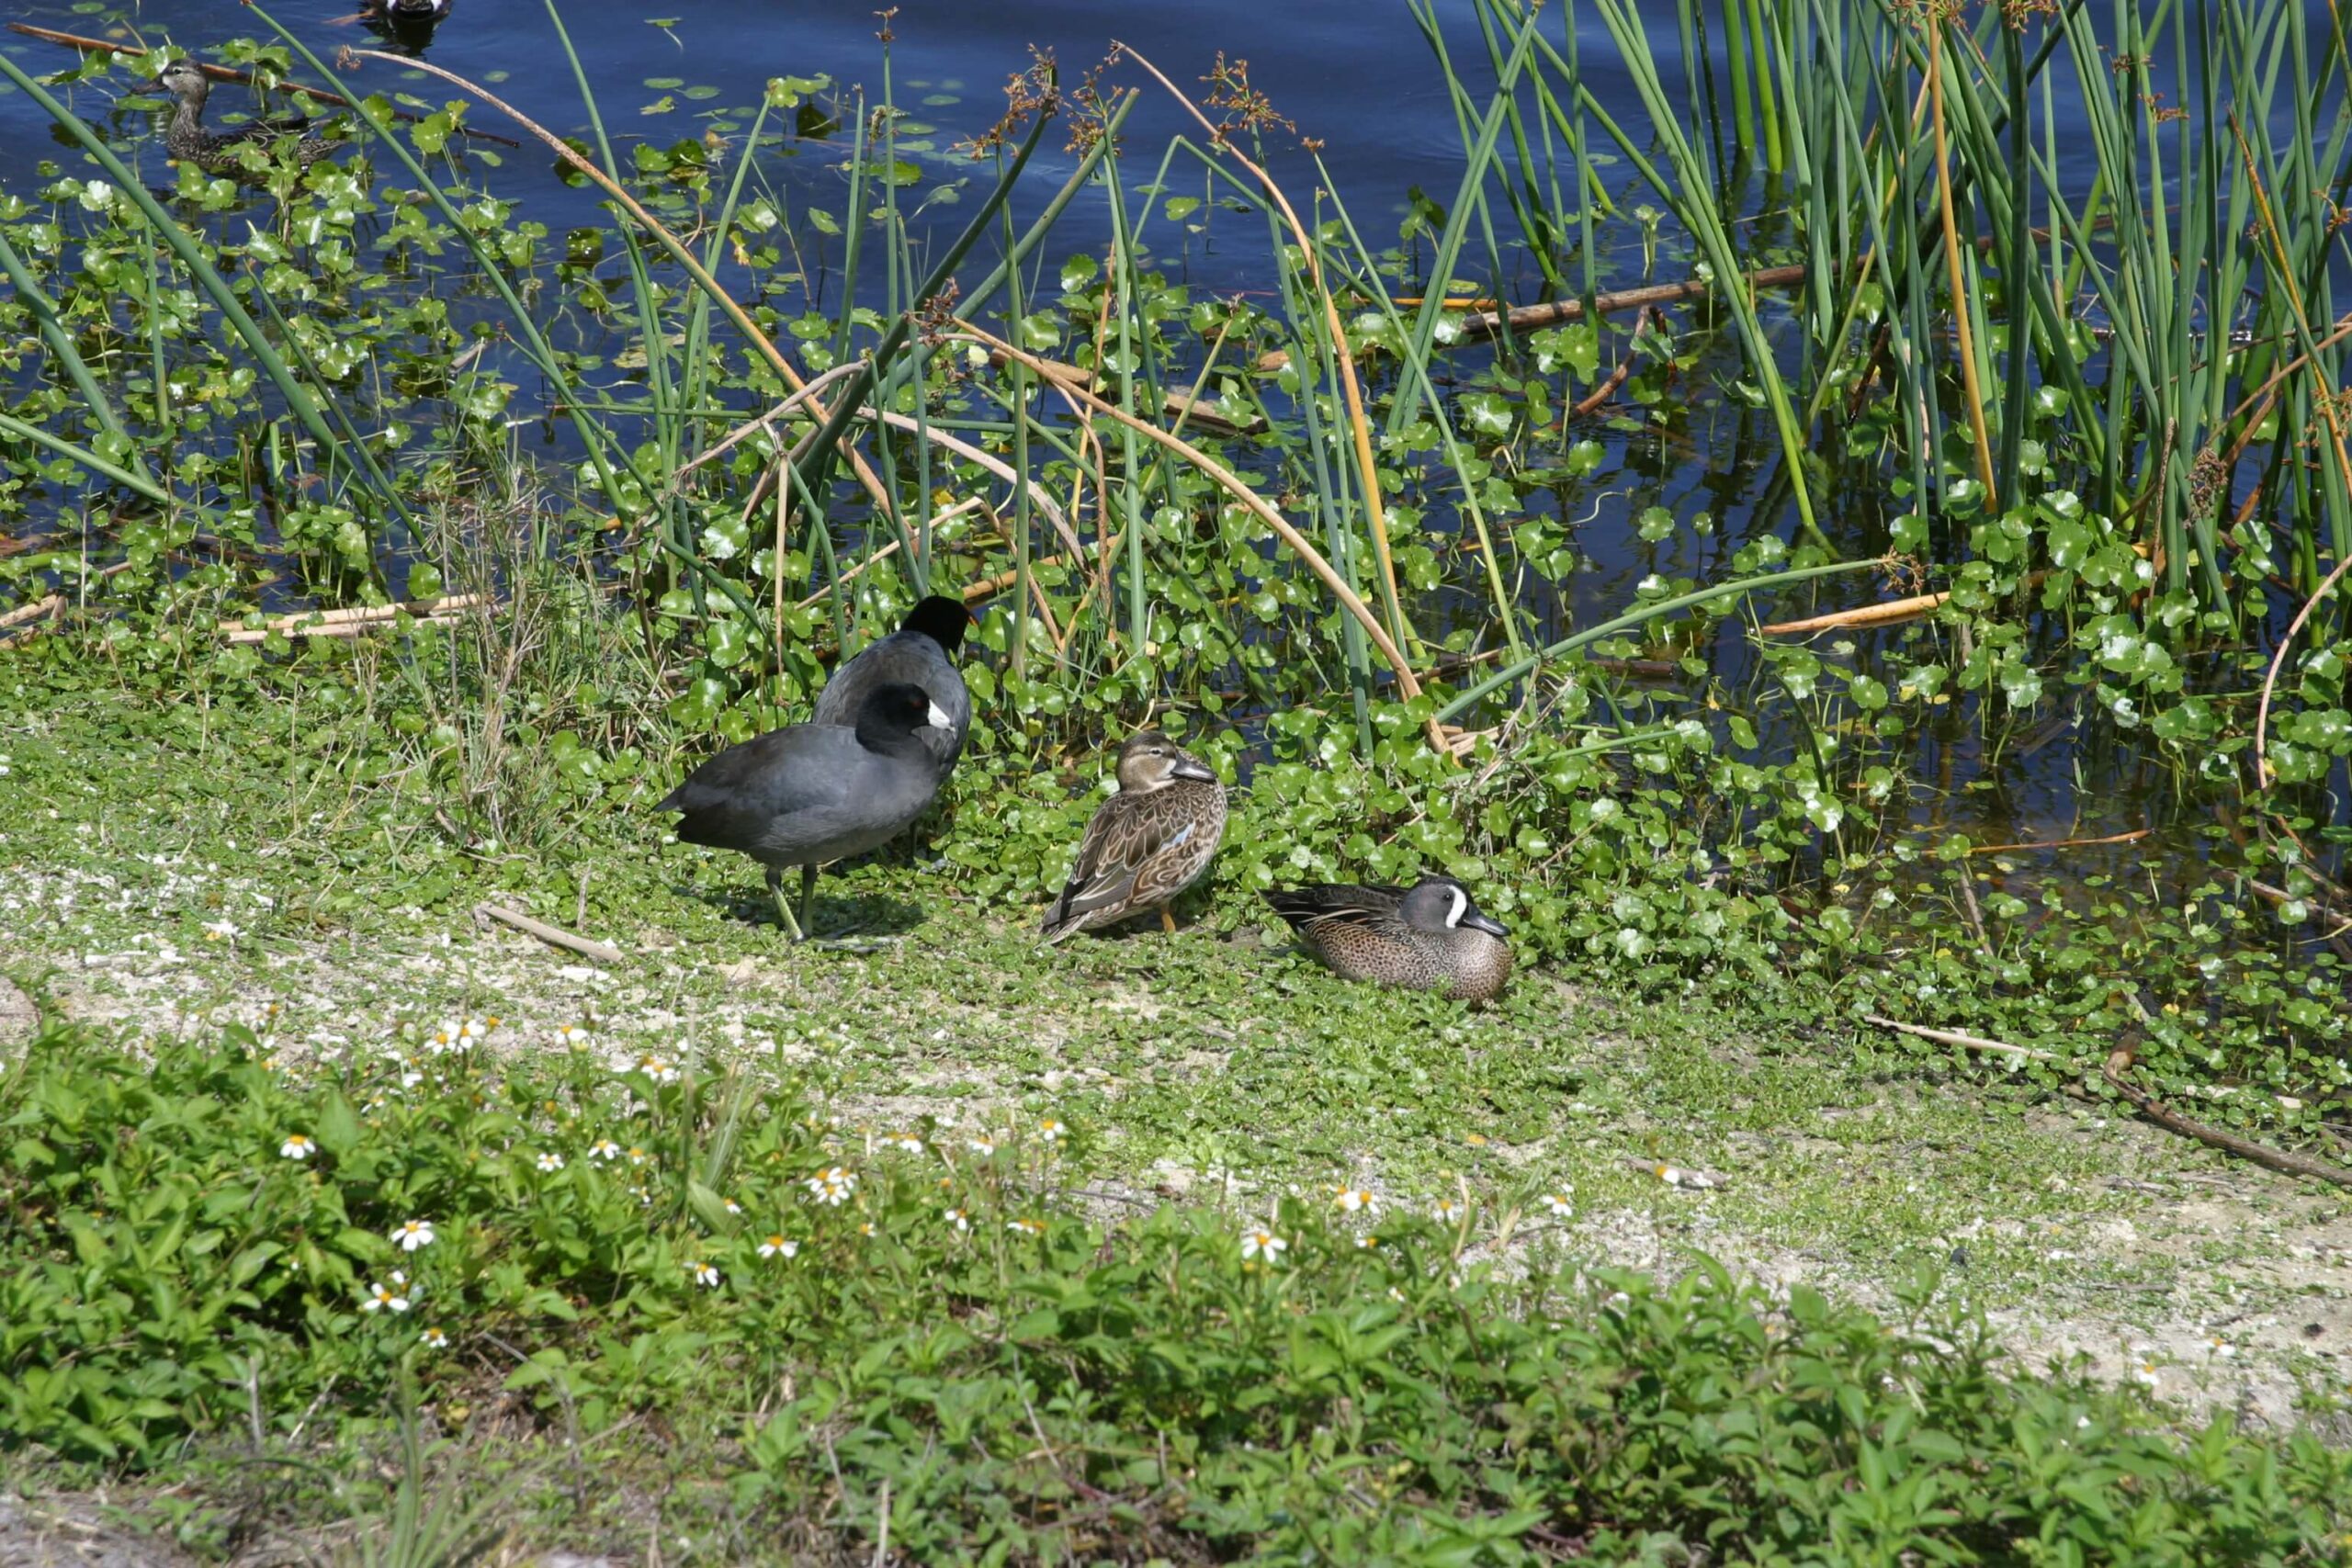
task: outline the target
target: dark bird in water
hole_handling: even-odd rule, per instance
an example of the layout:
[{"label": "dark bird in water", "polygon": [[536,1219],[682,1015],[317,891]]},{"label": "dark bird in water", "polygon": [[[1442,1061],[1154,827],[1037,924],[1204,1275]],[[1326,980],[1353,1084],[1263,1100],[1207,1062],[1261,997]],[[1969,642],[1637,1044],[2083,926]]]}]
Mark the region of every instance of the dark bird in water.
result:
[{"label": "dark bird in water", "polygon": [[1045,916],[1041,931],[1049,941],[1116,922],[1135,914],[1159,908],[1164,931],[1173,933],[1175,924],[1167,906],[1203,874],[1219,846],[1227,812],[1226,791],[1215,773],[1154,728],[1136,732],[1122,749],[1116,768],[1120,789],[1096,811],[1087,828],[1067,885]]},{"label": "dark bird in water", "polygon": [[[677,836],[686,842],[738,851],[761,863],[781,921],[796,942],[808,933],[819,866],[871,850],[900,832],[931,805],[942,778],[930,741],[950,727],[950,717],[919,685],[886,682],[868,694],[852,728],[810,723],[766,733],[722,750],[698,767],[655,808],[684,813]],[[784,867],[802,868],[801,910],[796,919],[782,887]]]},{"label": "dark bird in water", "polygon": [[310,118],[299,115],[262,119],[223,134],[206,130],[202,121],[210,85],[203,71],[192,60],[183,57],[169,62],[159,73],[158,82],[175,102],[165,133],[165,147],[174,158],[193,163],[207,173],[252,184],[261,183],[267,175],[266,161],[248,161],[244,149],[257,148],[266,154],[286,145],[304,169],[331,152],[331,145],[311,130]]},{"label": "dark bird in water", "polygon": [[421,49],[431,42],[434,31],[450,13],[453,0],[363,0],[357,17],[369,29],[408,49]]},{"label": "dark bird in water", "polygon": [[1396,886],[1322,885],[1265,893],[1266,901],[1293,929],[1302,944],[1342,977],[1430,991],[1463,1001],[1487,1002],[1503,989],[1514,964],[1504,926],[1478,911],[1465,886],[1452,878],[1431,875],[1408,891]]},{"label": "dark bird in water", "polygon": [[921,687],[949,718],[945,730],[927,730],[924,740],[940,764],[943,781],[955,766],[970,728],[972,710],[970,695],[954,662],[973,617],[959,599],[935,595],[922,600],[910,610],[898,630],[874,642],[840,667],[816,700],[811,723],[840,727],[854,727],[869,694],[887,682],[908,682]]}]

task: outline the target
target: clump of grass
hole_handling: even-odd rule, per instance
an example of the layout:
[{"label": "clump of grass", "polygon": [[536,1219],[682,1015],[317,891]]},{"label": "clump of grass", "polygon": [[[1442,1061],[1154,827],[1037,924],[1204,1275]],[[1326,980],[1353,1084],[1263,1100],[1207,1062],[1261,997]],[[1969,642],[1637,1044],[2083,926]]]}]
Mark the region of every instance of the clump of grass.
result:
[{"label": "clump of grass", "polygon": [[[423,1472],[418,1422],[451,1427],[491,1404],[552,1445],[649,1417],[704,1459],[707,1501],[761,1535],[910,1552],[1408,1555],[1502,1560],[1571,1551],[1612,1560],[1669,1537],[1757,1561],[2012,1558],[2068,1546],[2092,1560],[2180,1562],[2327,1555],[2352,1494],[2352,1461],[2307,1436],[2255,1438],[2217,1419],[2183,1442],[2134,1398],[2055,1378],[2006,1382],[1979,1324],[1939,1309],[1922,1280],[1901,1323],[1836,1308],[1804,1288],[1777,1303],[1704,1268],[1672,1285],[1577,1265],[1563,1198],[1532,1190],[1500,1211],[1379,1213],[1358,1193],[1311,1192],[1233,1207],[1172,1205],[1105,1225],[1086,1212],[1094,1130],[1047,1114],[1009,1126],[837,1127],[809,1082],[718,1077],[684,1049],[608,1054],[579,1031],[503,1055],[495,1018],[389,1034],[351,1055],[311,1055],[246,1032],[123,1046],[52,1030],[0,1078],[0,1121],[13,1139],[0,1199],[0,1443],[166,1474],[188,1446],[236,1439],[328,1464],[348,1433],[404,1429],[411,1477]],[[1466,1261],[1470,1240],[1532,1235],[1515,1278]],[[451,1539],[482,1540],[494,1520],[450,1509]]]}]

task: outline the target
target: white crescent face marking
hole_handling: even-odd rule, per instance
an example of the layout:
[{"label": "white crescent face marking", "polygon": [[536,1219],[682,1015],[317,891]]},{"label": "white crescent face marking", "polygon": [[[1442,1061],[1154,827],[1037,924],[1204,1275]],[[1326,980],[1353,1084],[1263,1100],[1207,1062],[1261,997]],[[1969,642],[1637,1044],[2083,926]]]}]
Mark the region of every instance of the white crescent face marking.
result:
[{"label": "white crescent face marking", "polygon": [[952,729],[952,720],[935,701],[930,703],[928,707],[927,721],[928,726],[944,730]]},{"label": "white crescent face marking", "polygon": [[1469,900],[1465,891],[1458,886],[1452,888],[1452,903],[1451,911],[1445,922],[1447,930],[1455,930],[1468,909]]}]

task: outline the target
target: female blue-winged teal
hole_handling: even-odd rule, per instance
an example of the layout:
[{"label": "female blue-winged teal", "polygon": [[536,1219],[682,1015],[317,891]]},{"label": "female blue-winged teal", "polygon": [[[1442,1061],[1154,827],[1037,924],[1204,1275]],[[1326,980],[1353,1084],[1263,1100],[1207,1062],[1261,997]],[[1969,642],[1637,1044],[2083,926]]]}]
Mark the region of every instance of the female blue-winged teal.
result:
[{"label": "female blue-winged teal", "polygon": [[951,720],[944,729],[924,729],[922,739],[941,765],[943,780],[953,769],[971,727],[972,703],[967,687],[953,661],[973,617],[960,600],[935,595],[922,600],[910,611],[899,630],[879,639],[840,666],[816,700],[811,723],[841,727],[853,727],[867,695],[881,684],[897,681],[921,686]]},{"label": "female blue-winged teal", "polygon": [[1468,1002],[1487,1002],[1501,991],[1514,965],[1504,926],[1478,911],[1465,886],[1451,878],[1431,875],[1408,890],[1389,886],[1318,886],[1266,892],[1266,900],[1293,929],[1302,943],[1340,976],[1430,991]]},{"label": "female blue-winged teal", "polygon": [[[918,685],[895,682],[876,687],[866,699],[854,729],[809,723],[773,731],[728,748],[699,766],[654,809],[684,813],[677,832],[683,841],[738,851],[763,863],[780,921],[799,942],[812,915],[818,866],[876,848],[902,830],[930,807],[942,776],[922,731],[947,728],[950,718]],[[783,869],[790,864],[802,867],[801,913],[796,919],[782,890]]]},{"label": "female blue-winged teal", "polygon": [[310,130],[310,118],[300,115],[263,119],[224,134],[209,131],[201,124],[210,84],[195,61],[182,56],[168,62],[158,74],[158,82],[175,101],[175,110],[165,130],[165,147],[173,158],[193,163],[209,174],[257,184],[266,177],[266,164],[251,166],[243,150],[255,147],[266,152],[280,142],[291,142],[294,156],[304,169],[329,155],[331,145]]},{"label": "female blue-winged teal", "polygon": [[1161,732],[1148,728],[1134,735],[1122,749],[1116,767],[1120,790],[1097,810],[1090,822],[1066,886],[1044,917],[1042,931],[1049,942],[1158,908],[1165,931],[1173,932],[1174,921],[1166,906],[1203,874],[1219,845],[1227,813],[1226,790],[1210,769],[1178,748]]}]

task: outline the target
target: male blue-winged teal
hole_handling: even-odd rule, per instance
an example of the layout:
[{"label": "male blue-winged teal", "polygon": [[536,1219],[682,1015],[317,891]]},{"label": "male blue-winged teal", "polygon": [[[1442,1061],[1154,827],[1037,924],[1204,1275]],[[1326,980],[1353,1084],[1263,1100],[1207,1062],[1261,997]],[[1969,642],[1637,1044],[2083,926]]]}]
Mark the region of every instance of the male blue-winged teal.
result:
[{"label": "male blue-winged teal", "polygon": [[[738,851],[761,863],[781,921],[796,942],[803,939],[811,917],[818,866],[873,849],[899,832],[929,807],[942,777],[923,732],[948,728],[950,716],[917,685],[889,682],[868,694],[854,729],[814,724],[789,727],[727,748],[698,767],[654,809],[684,813],[677,832],[683,841]],[[790,864],[802,868],[801,912],[796,919],[782,890],[783,869]]]},{"label": "male blue-winged teal", "polygon": [[899,682],[920,685],[950,720],[945,729],[925,729],[922,738],[940,765],[943,780],[955,766],[971,726],[972,704],[967,686],[952,660],[961,645],[972,617],[960,600],[933,594],[921,601],[909,612],[899,630],[880,638],[839,667],[816,700],[811,723],[853,728],[869,693],[887,682]]},{"label": "male blue-winged teal", "polygon": [[1175,931],[1168,905],[1204,872],[1218,848],[1227,810],[1225,789],[1213,772],[1154,728],[1135,734],[1122,749],[1116,768],[1120,790],[1100,807],[1090,821],[1066,886],[1046,914],[1041,929],[1048,941],[1107,925],[1157,908],[1166,931]]},{"label": "male blue-winged teal", "polygon": [[295,158],[304,169],[327,156],[333,147],[311,130],[309,117],[299,115],[263,119],[223,134],[205,130],[202,119],[209,90],[209,80],[193,60],[182,56],[166,63],[158,74],[158,82],[175,102],[165,133],[165,148],[174,158],[193,163],[205,172],[247,183],[260,183],[266,176],[266,166],[251,166],[243,150],[255,147],[266,152],[281,143],[290,143]]},{"label": "male blue-winged teal", "polygon": [[1266,892],[1266,900],[1293,929],[1303,944],[1340,976],[1425,990],[1470,1002],[1485,1002],[1501,992],[1514,963],[1503,926],[1479,911],[1464,885],[1448,877],[1430,876],[1410,888],[1324,885]]}]

